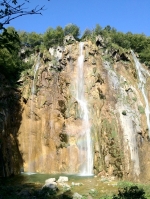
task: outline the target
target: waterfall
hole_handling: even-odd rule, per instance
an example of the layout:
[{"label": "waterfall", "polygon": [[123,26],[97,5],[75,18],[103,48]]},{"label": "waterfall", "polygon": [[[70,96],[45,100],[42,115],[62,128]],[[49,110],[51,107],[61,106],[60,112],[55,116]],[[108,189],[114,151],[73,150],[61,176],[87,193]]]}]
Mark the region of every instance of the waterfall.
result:
[{"label": "waterfall", "polygon": [[[104,65],[105,69],[107,70],[108,76],[109,86],[112,93],[112,89],[120,95],[120,98],[117,99],[117,102],[115,106],[116,112],[117,114],[118,112],[120,116],[119,118],[124,137],[124,152],[126,156],[126,158],[125,158],[127,163],[126,168],[128,171],[130,168],[130,160],[132,160],[133,166],[133,173],[137,176],[139,176],[140,172],[140,167],[138,150],[137,135],[137,129],[139,125],[138,124],[139,119],[136,115],[136,111],[132,106],[131,108],[130,103],[126,103],[122,100],[127,98],[127,93],[124,88],[123,86],[125,81],[126,82],[128,81],[122,76],[119,77],[116,71],[110,66],[109,62],[105,62]],[[125,109],[127,113],[127,114],[125,117],[122,113]],[[130,156],[128,152],[128,151],[130,151]],[[136,126],[134,125],[137,124]]]},{"label": "waterfall", "polygon": [[150,137],[150,109],[147,95],[145,89],[146,80],[147,76],[150,76],[150,73],[145,69],[143,67],[138,60],[136,56],[132,50],[131,51],[135,64],[139,79],[139,88],[141,89],[145,102],[145,112],[147,120],[147,123],[149,135]]},{"label": "waterfall", "polygon": [[80,42],[82,43],[79,43],[79,49],[80,53],[78,59],[78,65],[77,72],[78,70],[77,77],[77,88],[76,99],[79,105],[80,109],[80,118],[82,121],[82,129],[80,133],[80,140],[78,144],[80,151],[80,168],[80,172],[79,170],[80,175],[92,175],[93,173],[93,161],[92,142],[90,128],[88,112],[88,109],[86,101],[84,97],[84,67],[83,69],[84,64],[84,60],[83,49],[84,43]]},{"label": "waterfall", "polygon": [[40,55],[38,55],[38,59],[36,64],[34,68],[34,77],[31,90],[32,94],[35,94],[35,84],[36,74],[40,64]]},{"label": "waterfall", "polygon": [[31,137],[33,136],[32,133],[32,125],[34,110],[34,105],[33,107],[34,101],[33,103],[34,99],[34,96],[36,92],[36,77],[38,69],[40,65],[40,55],[38,55],[38,58],[36,64],[34,68],[34,77],[32,82],[31,91],[30,107],[31,116],[30,118],[31,120],[30,125],[29,140],[28,159],[28,172],[29,176],[31,174],[33,174],[34,170],[34,163],[32,157],[33,150],[34,146],[33,146],[34,144],[33,139],[36,139]]}]

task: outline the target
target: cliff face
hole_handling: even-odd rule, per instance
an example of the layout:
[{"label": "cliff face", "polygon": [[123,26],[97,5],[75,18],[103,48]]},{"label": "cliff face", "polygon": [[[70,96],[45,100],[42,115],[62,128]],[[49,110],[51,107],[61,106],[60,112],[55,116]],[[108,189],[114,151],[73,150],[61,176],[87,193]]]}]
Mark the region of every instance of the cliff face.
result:
[{"label": "cliff face", "polygon": [[0,74],[0,177],[2,176],[4,177],[20,173],[20,169],[23,165],[22,155],[21,154],[18,147],[18,130],[20,125],[21,119],[22,109],[20,103],[20,99],[21,97],[20,92],[18,89],[14,89],[8,82],[3,75]]},{"label": "cliff face", "polygon": [[[84,42],[82,54],[84,58],[82,71],[79,65],[79,57],[81,54],[78,41],[63,48],[57,48],[55,52],[51,48],[49,54],[44,53],[43,55],[37,56],[34,67],[34,73],[23,75],[21,81],[21,85],[22,99],[21,106],[23,110],[21,117],[21,123],[18,130],[16,130],[19,141],[19,149],[22,155],[24,162],[24,171],[29,172],[58,173],[64,172],[71,173],[81,173],[82,168],[86,164],[89,157],[87,153],[88,145],[92,145],[91,151],[93,158],[93,170],[94,174],[116,176],[120,178],[150,180],[149,153],[150,148],[149,141],[148,120],[144,110],[146,106],[148,111],[147,101],[149,98],[149,85],[150,79],[149,74],[146,69],[142,66],[143,82],[139,77],[138,69],[136,69],[135,61],[133,56],[129,51],[128,55],[124,53],[120,54],[116,51],[112,52],[108,52],[100,43],[93,44],[90,41]],[[79,100],[78,92],[82,86],[84,93],[84,99]],[[83,145],[87,143],[85,133],[90,130],[90,138],[93,142]],[[88,114],[88,119],[83,118]],[[108,61],[110,57],[109,53],[111,53],[111,59]],[[88,112],[85,111],[84,106]],[[145,95],[143,94],[143,88]]]}]

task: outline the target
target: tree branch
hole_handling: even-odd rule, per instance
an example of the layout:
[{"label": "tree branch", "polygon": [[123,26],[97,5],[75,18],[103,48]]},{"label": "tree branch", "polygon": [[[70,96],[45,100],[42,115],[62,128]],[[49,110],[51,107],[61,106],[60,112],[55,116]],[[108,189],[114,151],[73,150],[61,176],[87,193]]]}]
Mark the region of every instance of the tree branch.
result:
[{"label": "tree branch", "polygon": [[[16,4],[18,3],[17,0],[1,0],[0,3],[0,5],[3,9],[0,10],[0,29],[3,29],[3,26],[10,23],[10,21],[11,21],[19,17],[27,15],[39,14],[42,15],[41,11],[43,11],[45,6],[43,6],[39,8],[38,4],[35,8],[34,8],[30,10],[27,11],[28,8],[24,8],[25,3],[24,3],[17,5]],[[27,2],[29,2],[29,0],[24,0]],[[14,4],[15,6],[12,5]]]}]

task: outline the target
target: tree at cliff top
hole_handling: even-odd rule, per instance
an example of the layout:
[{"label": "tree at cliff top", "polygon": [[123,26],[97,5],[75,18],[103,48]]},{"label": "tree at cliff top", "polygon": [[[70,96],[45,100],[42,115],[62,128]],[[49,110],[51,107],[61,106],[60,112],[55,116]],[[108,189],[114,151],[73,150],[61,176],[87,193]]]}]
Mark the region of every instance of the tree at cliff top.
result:
[{"label": "tree at cliff top", "polygon": [[92,35],[92,31],[90,29],[86,29],[83,34],[81,38],[81,40],[88,39],[90,39]]},{"label": "tree at cliff top", "polygon": [[21,60],[18,54],[20,50],[20,42],[18,39],[18,35],[16,38],[16,33],[15,29],[11,27],[12,28],[4,29],[4,30],[2,34],[0,36],[3,38],[4,44],[3,43],[1,44],[0,53],[0,73],[4,74],[5,76],[11,80],[14,80],[19,77],[18,76],[21,71],[24,70],[29,67],[29,64],[27,64],[22,61]]},{"label": "tree at cliff top", "polygon": [[64,30],[64,34],[65,36],[70,34],[74,36],[75,39],[79,39],[78,38],[80,34],[80,30],[78,26],[74,24],[67,24],[69,25],[65,26]]},{"label": "tree at cliff top", "polygon": [[[41,10],[42,11],[44,10],[44,6],[41,7],[37,6],[36,7],[29,10],[27,10],[24,6],[27,4],[25,3],[29,3],[29,0],[24,0],[23,3],[19,3],[19,1],[15,0],[1,0],[0,3],[1,8],[0,11],[0,30],[5,29],[4,27],[5,25],[10,23],[13,20],[19,17],[26,15],[41,14]],[[4,41],[2,36],[1,34],[0,41],[0,47],[3,47],[5,45],[6,41],[4,38]],[[7,36],[10,41],[11,37],[9,37],[9,32],[7,35],[5,31],[5,37]],[[14,36],[19,40],[18,36],[17,36],[16,32],[14,32]],[[6,47],[7,49],[7,46]],[[13,49],[13,46],[12,47]]]},{"label": "tree at cliff top", "polygon": [[51,28],[51,27],[47,29],[48,30],[44,33],[43,37],[44,45],[45,45],[47,49],[53,46],[58,46],[58,45],[62,46],[63,44],[64,32],[62,28],[63,27],[58,26],[57,28],[56,26],[56,29]]},{"label": "tree at cliff top", "polygon": [[96,36],[100,34],[104,39],[105,39],[107,48],[113,48],[114,44],[116,45],[114,46],[118,46],[118,49],[121,48],[128,50],[132,49],[133,50],[139,54],[140,60],[146,64],[146,65],[150,66],[150,38],[143,34],[133,34],[130,32],[125,33],[117,31],[116,29],[108,25],[104,28],[102,29],[100,25],[98,24],[97,24],[92,34],[92,35]]}]

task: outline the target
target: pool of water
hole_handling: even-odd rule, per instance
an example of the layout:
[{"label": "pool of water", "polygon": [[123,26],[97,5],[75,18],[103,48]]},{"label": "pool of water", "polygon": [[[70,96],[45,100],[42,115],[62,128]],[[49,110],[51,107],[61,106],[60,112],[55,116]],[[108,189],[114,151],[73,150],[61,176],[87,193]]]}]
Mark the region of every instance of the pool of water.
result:
[{"label": "pool of water", "polygon": [[[29,173],[22,173],[21,175],[7,179],[6,185],[15,185],[34,184],[34,186],[36,186],[40,188],[45,184],[45,180],[49,179],[50,178],[56,178],[57,181],[60,175],[61,176],[67,176],[69,180],[65,183],[71,186],[71,191],[76,192],[77,192],[82,195],[88,195],[93,189],[94,193],[92,193],[98,196],[98,197],[106,195],[112,195],[113,193],[117,193],[117,181],[110,181],[106,179],[103,179],[103,180],[98,177],[90,176],[70,175],[64,174],[47,174],[33,173],[27,174]],[[79,186],[72,186],[72,184],[73,182],[83,184]],[[61,190],[61,187],[59,187],[61,192],[65,190]],[[96,196],[93,198],[97,198]]]}]

